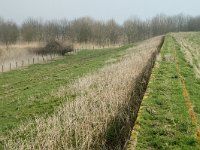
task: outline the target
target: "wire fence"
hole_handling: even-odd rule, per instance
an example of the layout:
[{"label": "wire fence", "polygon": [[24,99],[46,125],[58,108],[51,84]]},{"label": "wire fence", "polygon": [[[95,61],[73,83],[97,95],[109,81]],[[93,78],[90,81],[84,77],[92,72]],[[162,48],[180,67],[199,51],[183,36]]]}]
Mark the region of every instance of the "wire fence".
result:
[{"label": "wire fence", "polygon": [[20,60],[13,60],[9,62],[10,61],[8,61],[1,63],[1,72],[5,72],[18,69],[21,68],[31,65],[36,64],[45,63],[51,60],[56,59],[62,57],[62,56],[54,54],[50,55],[38,55],[24,59]]},{"label": "wire fence", "polygon": [[[0,73],[7,72],[9,71],[18,69],[26,67],[30,65],[42,63],[45,63],[51,60],[63,57],[63,56],[56,54],[50,54],[48,55],[37,55],[30,57],[30,56],[26,58],[19,60],[20,59],[16,60],[7,60],[4,62],[0,62],[0,64],[1,68]],[[81,48],[79,49],[73,49],[75,50],[66,54],[68,55],[75,54],[80,51],[84,49],[85,48]],[[101,48],[96,48],[98,49],[109,48],[107,47],[103,47]],[[91,49],[96,49],[93,45],[93,48]],[[119,47],[120,47],[120,45],[116,46]]]}]

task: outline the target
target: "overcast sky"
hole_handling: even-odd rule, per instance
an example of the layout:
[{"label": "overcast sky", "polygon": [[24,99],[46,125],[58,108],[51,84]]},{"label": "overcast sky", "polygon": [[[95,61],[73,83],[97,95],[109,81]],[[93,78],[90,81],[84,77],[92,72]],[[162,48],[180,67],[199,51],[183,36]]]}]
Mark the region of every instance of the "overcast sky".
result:
[{"label": "overcast sky", "polygon": [[125,20],[132,16],[137,16],[143,19],[149,18],[158,14],[163,13],[167,15],[172,15],[181,13],[194,16],[200,15],[200,0],[0,0],[0,16],[7,20],[12,20],[18,23],[20,23],[24,20],[29,17],[40,18],[47,20],[54,19],[60,19],[65,18],[70,20],[81,17],[85,16],[89,16],[95,19],[102,20],[107,20],[113,18],[119,23],[121,23]]}]

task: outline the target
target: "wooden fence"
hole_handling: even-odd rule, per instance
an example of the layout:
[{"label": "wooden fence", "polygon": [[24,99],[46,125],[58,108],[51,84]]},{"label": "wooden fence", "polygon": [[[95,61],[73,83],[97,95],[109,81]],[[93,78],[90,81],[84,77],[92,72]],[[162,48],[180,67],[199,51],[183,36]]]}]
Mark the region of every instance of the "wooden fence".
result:
[{"label": "wooden fence", "polygon": [[22,68],[26,66],[28,66],[34,64],[44,63],[50,60],[52,60],[56,58],[60,57],[62,56],[54,55],[49,55],[41,56],[37,55],[39,56],[35,56],[31,58],[24,59],[19,61],[20,60],[16,61],[13,61],[9,63],[8,62],[3,64],[1,64],[1,72],[5,72],[17,69]]}]

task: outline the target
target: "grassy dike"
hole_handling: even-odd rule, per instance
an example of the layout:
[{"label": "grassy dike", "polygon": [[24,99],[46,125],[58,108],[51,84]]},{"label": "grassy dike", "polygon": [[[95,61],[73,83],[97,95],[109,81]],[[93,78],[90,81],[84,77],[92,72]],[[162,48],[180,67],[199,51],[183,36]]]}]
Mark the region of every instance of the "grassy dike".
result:
[{"label": "grassy dike", "polygon": [[[150,81],[139,112],[138,117],[131,135],[131,140],[127,150],[138,149],[136,150],[151,149],[193,149],[191,150],[199,149],[198,142],[195,131],[195,126],[192,122],[189,109],[184,97],[181,83],[179,75],[177,72],[176,63],[175,59],[177,59],[181,65],[180,66],[181,74],[185,75],[185,73],[189,71],[182,67],[190,66],[184,61],[184,57],[180,50],[180,46],[179,46],[171,35],[167,35],[163,46],[161,50],[161,58],[157,60],[155,67],[153,70]],[[176,57],[174,51],[174,50],[176,50]],[[187,85],[187,78],[186,83]]]},{"label": "grassy dike", "polygon": [[[179,55],[180,60],[179,60],[181,68],[181,73],[185,79],[185,83],[188,88],[188,92],[190,96],[190,98],[192,102],[194,111],[196,115],[199,126],[200,124],[200,78],[195,74],[194,67],[196,66],[193,66],[189,65],[189,64],[183,56],[179,50],[179,53],[176,54]],[[193,33],[189,34],[186,38],[187,39],[191,42],[195,43],[196,45],[196,46],[200,47],[200,34],[198,31],[197,33]],[[193,64],[195,65],[200,62],[200,58],[198,54],[197,57],[197,58],[192,61],[196,62]],[[194,49],[196,49],[197,52],[199,50],[192,45]],[[179,46],[180,48],[180,45]]]},{"label": "grassy dike", "polygon": [[64,97],[60,97],[56,95],[57,91],[63,86],[67,86],[71,82],[87,73],[92,72],[104,66],[109,59],[116,60],[121,57],[121,56],[126,49],[134,45],[128,45],[118,48],[111,49],[93,50],[84,50],[79,52],[75,55],[67,55],[64,59],[51,61],[46,64],[41,64],[33,65],[23,69],[7,72],[0,74],[0,134],[6,134],[6,132],[18,126],[22,122],[30,119],[35,117],[35,115],[48,114],[54,112],[55,108],[61,104],[69,98]]}]

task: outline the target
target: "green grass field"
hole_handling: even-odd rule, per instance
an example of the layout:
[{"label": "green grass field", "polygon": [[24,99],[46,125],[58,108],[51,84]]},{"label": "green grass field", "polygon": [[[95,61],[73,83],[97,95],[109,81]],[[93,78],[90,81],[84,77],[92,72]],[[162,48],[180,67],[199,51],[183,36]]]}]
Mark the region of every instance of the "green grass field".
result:
[{"label": "green grass field", "polygon": [[[187,34],[189,35],[185,37],[186,39],[191,41],[192,43],[191,48],[187,50],[192,51],[198,51],[194,57],[193,55],[194,61],[196,63],[190,64],[189,61],[184,56],[181,50],[177,51],[177,54],[179,58],[179,62],[181,69],[181,73],[185,80],[186,87],[187,87],[190,98],[193,105],[193,109],[195,113],[197,120],[198,125],[200,125],[200,77],[198,76],[198,72],[196,72],[194,68],[196,68],[197,64],[199,64],[200,60],[200,49],[196,47],[200,47],[200,33],[194,33],[190,34]],[[179,44],[178,45],[179,50],[181,46],[180,44]]]},{"label": "green grass field", "polygon": [[35,117],[35,115],[43,115],[52,113],[56,108],[69,98],[63,97],[54,96],[61,86],[65,86],[65,87],[76,79],[86,74],[94,71],[102,67],[106,64],[108,60],[112,59],[116,60],[121,57],[121,56],[126,49],[134,45],[130,45],[119,48],[112,49],[94,50],[83,50],[79,52],[75,55],[67,55],[63,59],[51,61],[46,64],[41,64],[33,65],[29,67],[23,69],[7,72],[0,74],[0,134],[5,134],[11,129],[15,128],[21,123]]},{"label": "green grass field", "polygon": [[177,63],[179,64],[181,77],[183,76],[192,104],[192,105],[199,124],[199,117],[200,97],[199,93],[200,89],[200,79],[196,77],[193,68],[185,58],[180,46],[176,41],[175,38],[168,34],[165,39],[165,41],[161,51],[161,58],[157,60],[156,65],[153,71],[146,95],[143,100],[137,121],[136,125],[132,133],[132,140],[137,140],[136,149],[140,150],[147,149],[179,149],[192,150],[199,149],[199,142],[197,138],[196,131],[197,126],[192,122],[190,111],[186,101],[183,94],[183,89],[180,77],[177,71]]}]

